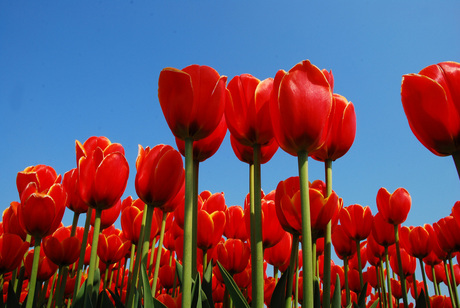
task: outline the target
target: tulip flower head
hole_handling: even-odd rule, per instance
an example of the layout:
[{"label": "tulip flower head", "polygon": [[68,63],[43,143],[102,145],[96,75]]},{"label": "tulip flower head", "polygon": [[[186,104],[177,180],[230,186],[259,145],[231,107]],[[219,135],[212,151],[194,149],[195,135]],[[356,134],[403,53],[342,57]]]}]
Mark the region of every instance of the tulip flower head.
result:
[{"label": "tulip flower head", "polygon": [[417,74],[412,74],[404,75],[402,79],[401,90],[401,98],[405,113],[412,131],[419,141],[429,150],[433,153],[439,156],[444,156],[451,155],[460,151],[460,63],[454,62],[442,62],[442,63],[431,65],[423,69]]},{"label": "tulip flower head", "polygon": [[411,198],[409,193],[403,188],[398,188],[391,194],[384,188],[380,188],[377,194],[376,202],[378,209],[381,214],[383,219],[387,222],[394,225],[398,225],[404,222],[406,219],[411,207]]}]

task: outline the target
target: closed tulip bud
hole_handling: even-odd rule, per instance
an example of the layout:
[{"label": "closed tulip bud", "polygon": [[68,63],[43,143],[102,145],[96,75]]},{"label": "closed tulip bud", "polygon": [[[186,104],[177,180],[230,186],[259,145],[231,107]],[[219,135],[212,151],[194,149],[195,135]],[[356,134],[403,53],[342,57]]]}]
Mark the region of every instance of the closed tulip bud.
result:
[{"label": "closed tulip bud", "polygon": [[0,275],[3,275],[12,271],[18,267],[22,260],[24,255],[27,251],[29,247],[29,243],[22,240],[18,235],[14,234],[2,234],[0,237]]},{"label": "closed tulip bud", "polygon": [[380,188],[377,194],[376,202],[378,209],[381,214],[383,219],[387,222],[394,225],[398,225],[404,222],[406,219],[411,207],[411,198],[408,192],[403,188],[398,188],[391,194],[384,188]]},{"label": "closed tulip bud", "polygon": [[70,227],[61,227],[54,232],[51,236],[47,237],[43,240],[43,249],[46,256],[54,263],[60,266],[70,265],[77,261],[80,254],[81,242],[77,236],[70,236],[71,232]]},{"label": "closed tulip bud", "polygon": [[359,241],[367,239],[370,233],[373,222],[373,216],[371,210],[368,206],[364,207],[358,204],[354,204],[347,207],[342,208],[340,212],[340,222],[343,227],[346,234],[355,241]]}]

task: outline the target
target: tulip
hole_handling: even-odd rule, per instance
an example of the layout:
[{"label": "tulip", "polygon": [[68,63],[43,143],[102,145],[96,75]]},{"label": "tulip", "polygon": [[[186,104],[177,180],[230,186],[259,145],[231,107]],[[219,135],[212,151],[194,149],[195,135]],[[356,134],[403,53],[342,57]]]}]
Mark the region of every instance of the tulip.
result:
[{"label": "tulip", "polygon": [[217,252],[218,260],[227,271],[232,275],[242,272],[246,267],[248,263],[250,255],[250,249],[247,243],[245,243],[238,239],[228,239],[223,243],[219,243],[217,246]]},{"label": "tulip", "polygon": [[[100,228],[102,210],[113,207],[120,199],[126,187],[129,174],[129,166],[124,154],[124,150],[120,143],[111,143],[109,139],[105,137],[96,137],[94,136],[87,139],[83,145],[77,140],[76,143],[76,155],[77,161],[79,193],[83,201],[87,203],[90,208],[94,208],[96,212],[94,226],[94,231],[87,283],[87,292],[91,293],[94,280],[94,273],[96,265],[97,250]],[[73,293],[76,294],[79,284],[79,277],[77,277],[76,288]],[[91,219],[91,213],[88,209],[87,221]],[[78,272],[82,266],[79,262]]]},{"label": "tulip", "polygon": [[358,204],[354,204],[347,207],[342,208],[340,212],[340,222],[343,228],[345,233],[352,239],[356,241],[361,241],[367,239],[371,231],[372,226],[373,222],[373,218],[371,210],[369,206],[364,207]]},{"label": "tulip", "polygon": [[[50,279],[58,269],[58,266],[51,261],[45,254],[41,248],[39,254],[39,258],[37,270],[37,275],[36,280],[42,282]],[[33,272],[33,266],[35,255],[35,250],[30,250],[24,258],[25,277],[29,277],[29,296],[33,295],[30,290],[32,286],[32,280],[31,276]]]},{"label": "tulip", "polygon": [[244,219],[244,209],[240,206],[229,206],[225,212],[226,217],[226,221],[225,228],[223,234],[226,238],[230,238],[239,239],[245,242],[248,238],[246,227]]},{"label": "tulip", "polygon": [[354,141],[356,130],[356,115],[354,109],[354,105],[350,102],[348,102],[346,98],[338,94],[333,94],[333,107],[331,112],[331,116],[328,129],[328,136],[324,144],[317,150],[311,154],[311,158],[324,162],[328,159],[334,161],[347,153]]},{"label": "tulip", "polygon": [[277,276],[277,272],[278,268],[281,272],[284,272],[289,264],[290,256],[292,241],[292,235],[289,233],[284,231],[284,234],[281,240],[277,244],[270,248],[266,248],[264,251],[264,260],[275,268],[275,279]]},{"label": "tulip", "polygon": [[60,266],[67,266],[72,264],[77,261],[80,251],[81,245],[81,241],[75,236],[71,236],[71,231],[69,227],[61,227],[54,232],[51,236],[47,237],[43,240],[43,249],[46,256],[54,263]]},{"label": "tulip", "polygon": [[197,198],[196,194],[198,183],[198,161],[193,160],[193,142],[207,137],[213,133],[222,119],[226,101],[230,99],[228,91],[225,87],[227,77],[219,75],[213,68],[206,66],[191,65],[181,70],[166,68],[160,73],[158,95],[161,107],[167,123],[175,137],[185,141],[185,166],[186,170],[184,212],[185,219],[184,248],[183,286],[184,294],[182,301],[184,307],[191,305],[192,272],[196,272],[196,261],[193,257],[196,253]]},{"label": "tulip", "polygon": [[87,213],[88,206],[81,198],[78,191],[78,169],[74,168],[64,174],[63,180],[63,184],[64,188],[68,195],[68,200],[67,207],[71,210],[76,214]]},{"label": "tulip", "polygon": [[19,220],[18,211],[20,204],[19,202],[13,201],[8,208],[4,210],[2,218],[2,222],[3,232],[1,233],[11,233],[20,236],[23,241],[26,241],[26,238],[29,237],[26,232],[20,224]]},{"label": "tulip", "polygon": [[460,63],[454,62],[442,62],[442,63],[431,65],[423,69],[417,74],[412,74],[404,75],[402,79],[401,90],[401,98],[405,113],[412,131],[419,141],[429,150],[436,155],[441,156],[453,155],[454,160],[457,166],[457,171],[460,171]]},{"label": "tulip", "polygon": [[391,194],[384,188],[380,188],[377,195],[377,206],[379,211],[382,215],[383,219],[389,223],[394,225],[398,225],[404,222],[406,219],[411,207],[411,198],[408,192],[403,188],[398,188]]},{"label": "tulip", "polygon": [[[303,61],[295,66],[288,72],[281,70],[276,74],[270,101],[270,112],[275,137],[283,150],[292,155],[298,157],[298,161],[301,193],[301,210],[303,218],[302,241],[303,250],[306,268],[304,269],[306,280],[303,286],[304,290],[304,306],[308,308],[313,307],[313,285],[312,252],[310,248],[312,244],[310,218],[310,204],[308,192],[308,154],[317,150],[325,143],[327,136],[327,129],[333,103],[331,87],[324,73],[308,61]],[[288,299],[286,306],[291,305]]]},{"label": "tulip", "polygon": [[61,182],[61,176],[56,174],[56,171],[52,167],[44,165],[38,165],[25,168],[23,172],[18,172],[16,180],[17,187],[20,198],[22,193],[26,188],[29,183],[33,182],[36,184],[38,193],[49,190],[53,184]]},{"label": "tulip", "polygon": [[[251,165],[254,164],[254,148],[251,146],[246,146],[237,141],[233,135],[230,135],[230,140],[232,148],[235,154],[240,161]],[[266,144],[260,146],[260,164],[264,164],[268,162],[273,156],[275,154],[279,147],[276,139],[273,139]]]},{"label": "tulip", "polygon": [[19,235],[13,234],[2,234],[0,237],[0,275],[3,275],[17,269],[24,255],[27,251],[29,247],[29,243],[23,241]]},{"label": "tulip", "polygon": [[[101,212],[100,223],[100,230],[103,230],[113,225],[117,220],[120,215],[121,211],[121,200],[118,200],[115,204],[115,205],[108,209],[104,210]],[[90,224],[91,224],[94,228],[96,212],[92,211]]]}]

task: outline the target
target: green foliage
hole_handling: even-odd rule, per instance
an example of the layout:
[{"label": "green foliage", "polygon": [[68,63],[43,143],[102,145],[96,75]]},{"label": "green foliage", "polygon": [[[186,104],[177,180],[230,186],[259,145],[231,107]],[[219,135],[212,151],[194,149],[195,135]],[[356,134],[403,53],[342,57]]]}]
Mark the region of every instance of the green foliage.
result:
[{"label": "green foliage", "polygon": [[224,280],[225,285],[233,301],[235,308],[248,308],[250,307],[240,290],[236,284],[232,277],[218,261],[217,263],[220,271]]},{"label": "green foliage", "polygon": [[336,280],[335,285],[334,292],[332,300],[331,305],[332,308],[341,308],[341,296],[340,279],[339,274],[336,275]]},{"label": "green foliage", "polygon": [[270,302],[270,307],[282,307],[285,305],[286,295],[287,278],[289,271],[289,266],[278,281],[272,294],[272,296]]}]

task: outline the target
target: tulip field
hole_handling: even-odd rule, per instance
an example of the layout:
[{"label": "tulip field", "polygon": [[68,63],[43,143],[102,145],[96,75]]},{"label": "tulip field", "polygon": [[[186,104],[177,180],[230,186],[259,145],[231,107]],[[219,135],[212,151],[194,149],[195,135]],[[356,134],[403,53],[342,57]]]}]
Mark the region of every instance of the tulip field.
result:
[{"label": "tulip field", "polygon": [[[209,66],[194,64],[181,69],[168,67],[159,72],[158,98],[164,118],[176,140],[176,145],[140,145],[134,169],[130,169],[122,144],[103,136],[95,136],[75,143],[76,166],[61,176],[52,166],[40,164],[18,170],[16,181],[18,196],[3,213],[0,231],[0,274],[3,291],[0,307],[226,307],[286,307],[360,307],[399,307],[460,308],[458,287],[460,280],[460,200],[453,204],[449,215],[432,224],[410,226],[405,224],[412,205],[411,195],[403,186],[390,192],[383,186],[375,196],[378,212],[358,204],[346,205],[333,188],[333,163],[343,157],[353,145],[358,120],[352,100],[334,92],[334,77],[332,71],[322,70],[305,59],[286,71],[281,69],[271,78],[261,80],[247,73],[228,79]],[[443,62],[427,66],[419,72],[402,76],[401,102],[411,130],[420,143],[437,156],[451,156],[460,178],[460,62]],[[242,206],[227,206],[224,192],[198,191],[199,165],[218,151],[228,131],[234,155],[243,163],[248,165],[250,189]],[[293,164],[298,164],[298,174],[280,181],[273,191],[263,192],[261,170],[279,149],[291,155]],[[324,180],[309,178],[308,164],[312,159],[324,165]],[[135,195],[123,198],[130,174],[135,176]],[[72,225],[63,225],[63,213],[72,213]]]}]

